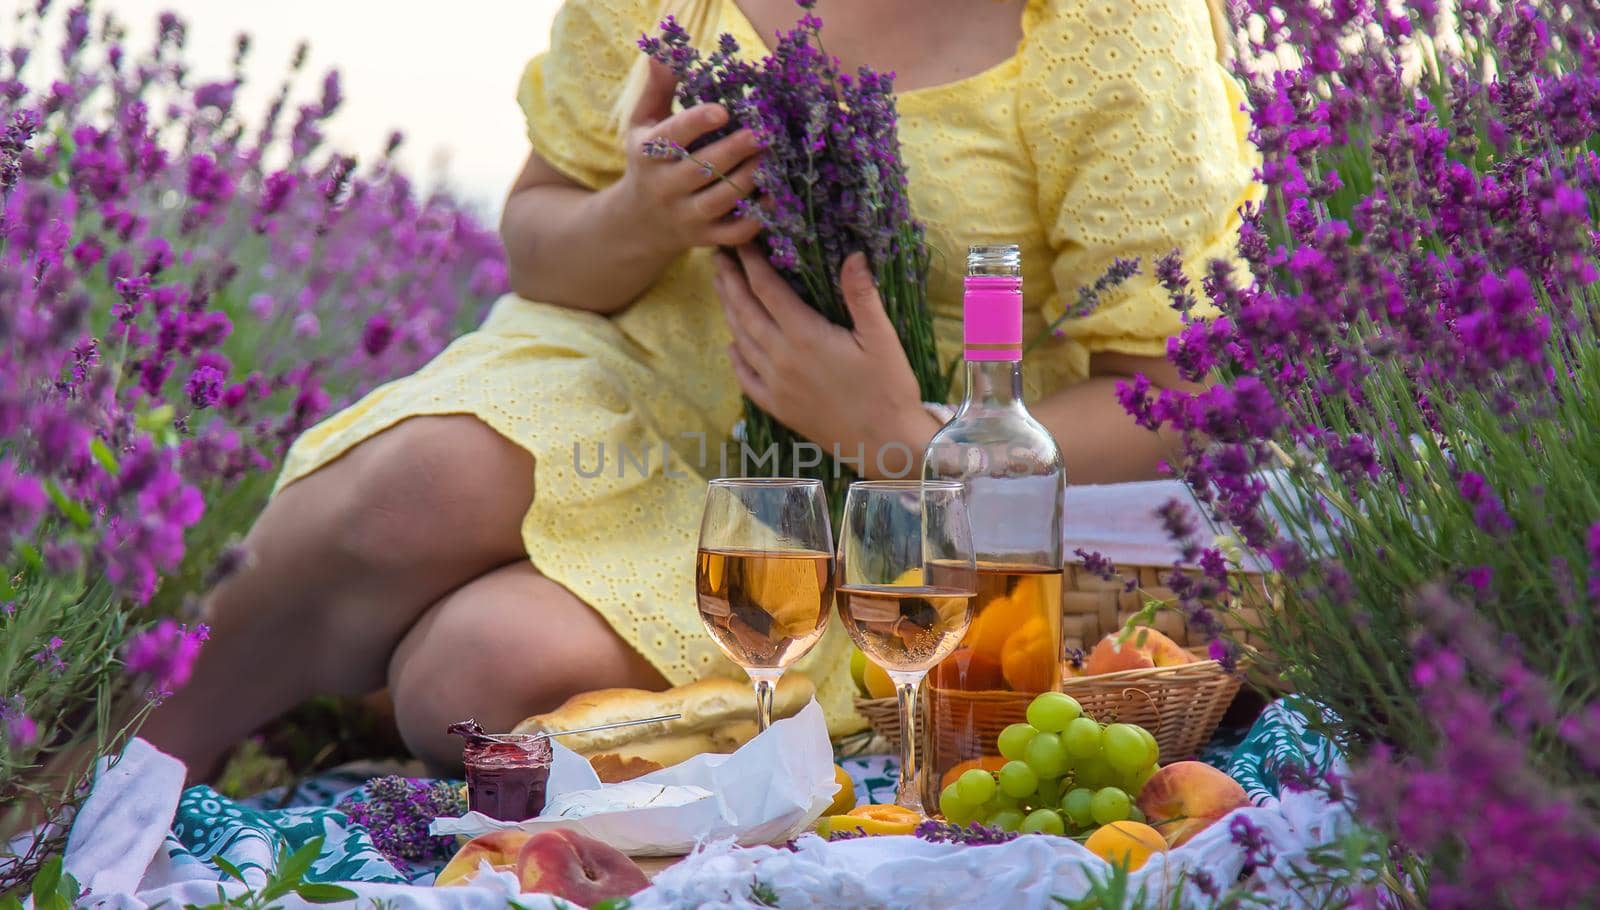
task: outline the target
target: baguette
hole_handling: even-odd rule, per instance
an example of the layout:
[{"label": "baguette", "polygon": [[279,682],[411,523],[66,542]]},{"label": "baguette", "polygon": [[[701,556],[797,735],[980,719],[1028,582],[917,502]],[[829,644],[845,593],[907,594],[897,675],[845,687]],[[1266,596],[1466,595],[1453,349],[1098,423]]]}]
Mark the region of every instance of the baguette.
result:
[{"label": "baguette", "polygon": [[[660,692],[631,689],[604,689],[576,695],[555,710],[527,718],[513,729],[515,733],[555,732],[664,714],[682,714],[679,719],[652,724],[623,727],[561,737],[562,744],[585,756],[611,752],[655,760],[653,753],[676,755],[699,744],[699,751],[722,751],[738,747],[754,735],[753,695],[749,684],[722,677],[711,677]],[[795,715],[814,697],[814,685],[803,674],[788,672],[782,677],[774,695],[774,719]],[[656,740],[676,740],[672,745],[644,750],[622,748]]]},{"label": "baguette", "polygon": [[635,757],[623,757],[613,753],[603,753],[590,756],[589,761],[600,781],[609,784],[628,781],[660,769],[664,766],[656,762]]},{"label": "baguette", "polygon": [[709,731],[661,736],[645,738],[611,747],[602,752],[590,753],[586,755],[596,767],[628,766],[632,761],[666,768],[703,753],[731,753],[752,739],[757,733],[754,720],[742,720],[732,722]]}]

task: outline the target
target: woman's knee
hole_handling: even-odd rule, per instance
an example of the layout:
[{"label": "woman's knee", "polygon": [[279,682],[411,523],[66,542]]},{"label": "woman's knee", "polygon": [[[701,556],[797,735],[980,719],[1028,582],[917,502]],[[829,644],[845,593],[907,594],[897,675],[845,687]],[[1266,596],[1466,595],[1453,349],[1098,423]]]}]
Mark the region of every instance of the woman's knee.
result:
[{"label": "woman's knee", "polygon": [[532,456],[472,416],[449,416],[412,418],[368,440],[350,453],[344,475],[347,482],[339,537],[341,549],[357,563],[374,569],[412,569],[423,565],[465,564],[481,571],[522,554],[520,526],[534,493]]},{"label": "woman's knee", "polygon": [[472,715],[487,727],[505,730],[532,714],[550,710],[574,694],[604,687],[663,688],[667,682],[588,605],[525,562],[500,569],[461,588],[429,611],[405,637],[391,659],[388,682],[401,732],[411,750],[428,760],[454,746],[442,732],[447,723]]}]

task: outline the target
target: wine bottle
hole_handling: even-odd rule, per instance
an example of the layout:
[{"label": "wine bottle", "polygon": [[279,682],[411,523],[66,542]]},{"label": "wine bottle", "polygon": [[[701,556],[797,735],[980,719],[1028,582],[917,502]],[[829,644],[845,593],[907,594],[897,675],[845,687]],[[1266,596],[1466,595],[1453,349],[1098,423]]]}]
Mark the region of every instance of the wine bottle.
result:
[{"label": "wine bottle", "polygon": [[1029,413],[1022,395],[1022,303],[1020,250],[1011,244],[979,244],[969,248],[964,300],[965,396],[952,418],[931,440],[924,459],[925,478],[963,481],[977,560],[977,594],[973,619],[958,648],[931,671],[924,684],[923,795],[925,805],[936,806],[945,778],[953,769],[998,764],[997,735],[1007,724],[1023,721],[1027,704],[1039,693],[1061,688],[1062,504],[1066,473],[1053,435]]}]

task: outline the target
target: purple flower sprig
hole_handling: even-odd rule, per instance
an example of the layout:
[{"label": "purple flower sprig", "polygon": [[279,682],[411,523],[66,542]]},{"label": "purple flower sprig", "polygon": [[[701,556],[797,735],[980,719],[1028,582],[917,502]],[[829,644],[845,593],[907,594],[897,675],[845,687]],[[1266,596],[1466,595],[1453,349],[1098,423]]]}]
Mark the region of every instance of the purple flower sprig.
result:
[{"label": "purple flower sprig", "polygon": [[156,704],[169,697],[188,681],[202,645],[209,637],[209,628],[203,624],[190,628],[171,619],[162,619],[150,628],[134,635],[124,646],[122,657],[125,670],[130,676],[148,679],[147,697]]},{"label": "purple flower sprig", "polygon": [[1141,270],[1139,259],[1126,259],[1118,257],[1114,259],[1104,272],[1091,284],[1079,287],[1075,304],[1067,308],[1042,331],[1025,345],[1025,352],[1048,337],[1066,338],[1065,326],[1069,322],[1090,315],[1100,307],[1106,294],[1119,287]]},{"label": "purple flower sprig", "polygon": [[1005,843],[1016,839],[1019,834],[973,822],[963,827],[946,821],[931,819],[919,824],[913,831],[913,835],[924,840],[937,843],[956,843],[972,846],[979,846]]},{"label": "purple flower sprig", "polygon": [[369,781],[360,793],[351,795],[340,801],[336,808],[345,813],[351,822],[366,829],[377,849],[400,869],[405,871],[412,865],[447,859],[455,852],[455,837],[430,835],[428,830],[434,818],[460,816],[466,808],[458,787],[446,781],[411,779],[398,776],[386,776]]}]

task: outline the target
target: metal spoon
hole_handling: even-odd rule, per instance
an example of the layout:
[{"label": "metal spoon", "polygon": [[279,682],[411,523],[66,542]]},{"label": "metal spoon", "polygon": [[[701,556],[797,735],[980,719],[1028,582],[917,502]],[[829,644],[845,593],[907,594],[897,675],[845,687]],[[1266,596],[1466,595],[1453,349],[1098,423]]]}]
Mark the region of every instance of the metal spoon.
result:
[{"label": "metal spoon", "polygon": [[561,731],[552,731],[535,734],[482,734],[483,738],[502,743],[519,744],[532,740],[632,726],[673,720],[681,718],[681,714],[675,713],[646,718],[616,722]]}]

